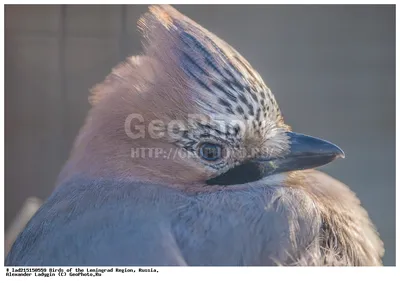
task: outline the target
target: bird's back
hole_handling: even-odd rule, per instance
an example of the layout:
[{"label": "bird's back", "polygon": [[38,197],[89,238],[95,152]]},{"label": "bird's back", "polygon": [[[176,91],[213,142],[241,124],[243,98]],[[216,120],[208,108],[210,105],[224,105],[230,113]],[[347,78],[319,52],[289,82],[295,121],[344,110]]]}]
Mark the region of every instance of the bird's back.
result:
[{"label": "bird's back", "polygon": [[[160,200],[165,190],[160,191],[156,186],[137,184],[101,179],[90,179],[77,177],[63,183],[54,191],[52,195],[31,220],[15,242],[6,260],[6,265],[32,265],[36,266],[49,265],[147,265],[174,265],[182,264],[177,257],[171,258],[173,253],[168,251],[173,248],[173,237],[168,235],[170,228],[165,226],[167,216]],[[158,196],[153,198],[153,194]]]},{"label": "bird's back", "polygon": [[[364,248],[345,249],[332,245],[333,238],[343,233],[342,227],[330,226],[332,233],[322,234],[330,224],[322,217],[320,204],[302,189],[267,187],[261,189],[233,190],[187,194],[160,186],[119,182],[108,180],[92,180],[77,178],[65,183],[58,188],[28,224],[25,230],[18,238],[6,260],[6,265],[193,265],[292,265],[299,264],[304,265],[379,264],[382,251],[382,245],[363,209],[357,204],[358,209],[353,210],[355,223],[345,223],[354,227],[352,238],[359,238]],[[320,173],[311,173],[312,178],[322,178],[330,187],[320,188],[321,191],[335,190],[340,183]],[[349,200],[338,199],[340,205],[359,201],[343,184],[340,193]],[[357,253],[350,255],[343,254],[347,251]],[[325,249],[330,249],[333,253],[327,253]],[[328,237],[321,240],[321,236]],[[342,253],[337,252],[338,247]]]}]

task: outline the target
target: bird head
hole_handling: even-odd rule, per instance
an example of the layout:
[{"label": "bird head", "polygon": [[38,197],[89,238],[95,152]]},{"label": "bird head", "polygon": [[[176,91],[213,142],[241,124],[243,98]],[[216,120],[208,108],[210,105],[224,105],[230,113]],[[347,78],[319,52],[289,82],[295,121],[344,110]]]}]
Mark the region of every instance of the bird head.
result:
[{"label": "bird head", "polygon": [[89,118],[76,143],[75,155],[82,156],[93,148],[96,156],[107,156],[90,163],[92,167],[96,164],[107,164],[102,172],[113,171],[129,178],[157,181],[162,183],[199,184],[209,186],[233,186],[264,180],[270,180],[283,173],[312,168],[327,164],[339,156],[344,156],[343,151],[332,143],[313,137],[293,132],[285,123],[275,97],[260,76],[236,50],[213,34],[169,6],[154,6],[140,19],[138,25],[144,36],[144,55],[130,58],[115,68],[105,81],[92,89],[91,102],[93,106]]}]

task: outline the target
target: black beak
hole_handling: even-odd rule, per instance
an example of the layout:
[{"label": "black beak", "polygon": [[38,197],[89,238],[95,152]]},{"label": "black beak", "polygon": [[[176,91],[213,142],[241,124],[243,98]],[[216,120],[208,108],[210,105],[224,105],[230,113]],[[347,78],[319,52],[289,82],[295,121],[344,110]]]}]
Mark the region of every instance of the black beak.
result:
[{"label": "black beak", "polygon": [[339,157],[345,158],[344,152],[337,146],[327,141],[317,138],[293,132],[287,132],[290,142],[290,149],[285,155],[275,159],[263,158],[262,157],[248,161],[231,169],[225,173],[211,179],[207,180],[206,184],[213,185],[229,185],[249,183],[256,181],[270,175],[286,172],[309,169],[321,166],[329,163]]}]

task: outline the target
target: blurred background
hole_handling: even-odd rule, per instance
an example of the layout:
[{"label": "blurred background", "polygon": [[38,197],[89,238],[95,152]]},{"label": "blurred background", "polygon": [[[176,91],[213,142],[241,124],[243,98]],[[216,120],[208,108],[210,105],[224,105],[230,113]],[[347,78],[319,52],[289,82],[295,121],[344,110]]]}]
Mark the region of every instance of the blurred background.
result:
[{"label": "blurred background", "polygon": [[[349,185],[357,194],[378,229],[385,244],[384,265],[395,265],[395,5],[335,5],[250,5],[175,5],[176,8],[232,45],[257,69],[277,98],[287,123],[297,131],[327,139],[339,145],[346,153],[346,159],[337,161],[320,169]],[[136,22],[148,6],[115,6],[59,5],[49,6],[5,5],[5,231],[17,226],[13,222],[24,203],[39,203],[51,194],[55,180],[65,161],[89,108],[88,97],[90,87],[103,80],[113,67],[126,57],[141,52],[141,38],[136,28]]]}]

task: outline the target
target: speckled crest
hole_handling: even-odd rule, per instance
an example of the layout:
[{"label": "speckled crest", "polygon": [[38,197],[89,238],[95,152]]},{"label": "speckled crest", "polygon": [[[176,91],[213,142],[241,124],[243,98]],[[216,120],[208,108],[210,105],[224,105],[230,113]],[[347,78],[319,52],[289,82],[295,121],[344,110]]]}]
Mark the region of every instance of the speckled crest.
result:
[{"label": "speckled crest", "polygon": [[[162,73],[164,81],[160,86],[167,87],[173,85],[173,89],[164,93],[169,100],[176,101],[176,106],[174,111],[178,112],[185,108],[188,114],[203,114],[210,118],[194,124],[181,131],[179,138],[175,138],[170,141],[189,151],[195,152],[198,143],[207,139],[215,142],[222,141],[237,152],[241,149],[246,148],[257,149],[258,154],[265,154],[265,150],[271,155],[276,155],[286,149],[288,143],[285,135],[279,134],[279,138],[271,139],[281,132],[290,128],[284,122],[279,108],[274,96],[264,82],[261,77],[241,55],[228,44],[170,6],[150,6],[150,11],[140,19],[138,25],[143,34],[145,55],[156,60],[163,69]],[[231,155],[231,163],[240,162],[242,158]],[[236,122],[240,122],[241,127],[238,128]]]},{"label": "speckled crest", "polygon": [[149,13],[145,14],[139,21],[139,26],[143,33],[146,40],[145,46],[147,55],[163,60],[165,56],[172,56],[189,80],[191,86],[198,94],[194,102],[207,113],[211,114],[232,116],[249,122],[256,127],[262,127],[262,121],[268,121],[275,124],[283,123],[282,116],[275,98],[260,76],[238,52],[222,40],[196,23],[169,6],[152,6]]}]

